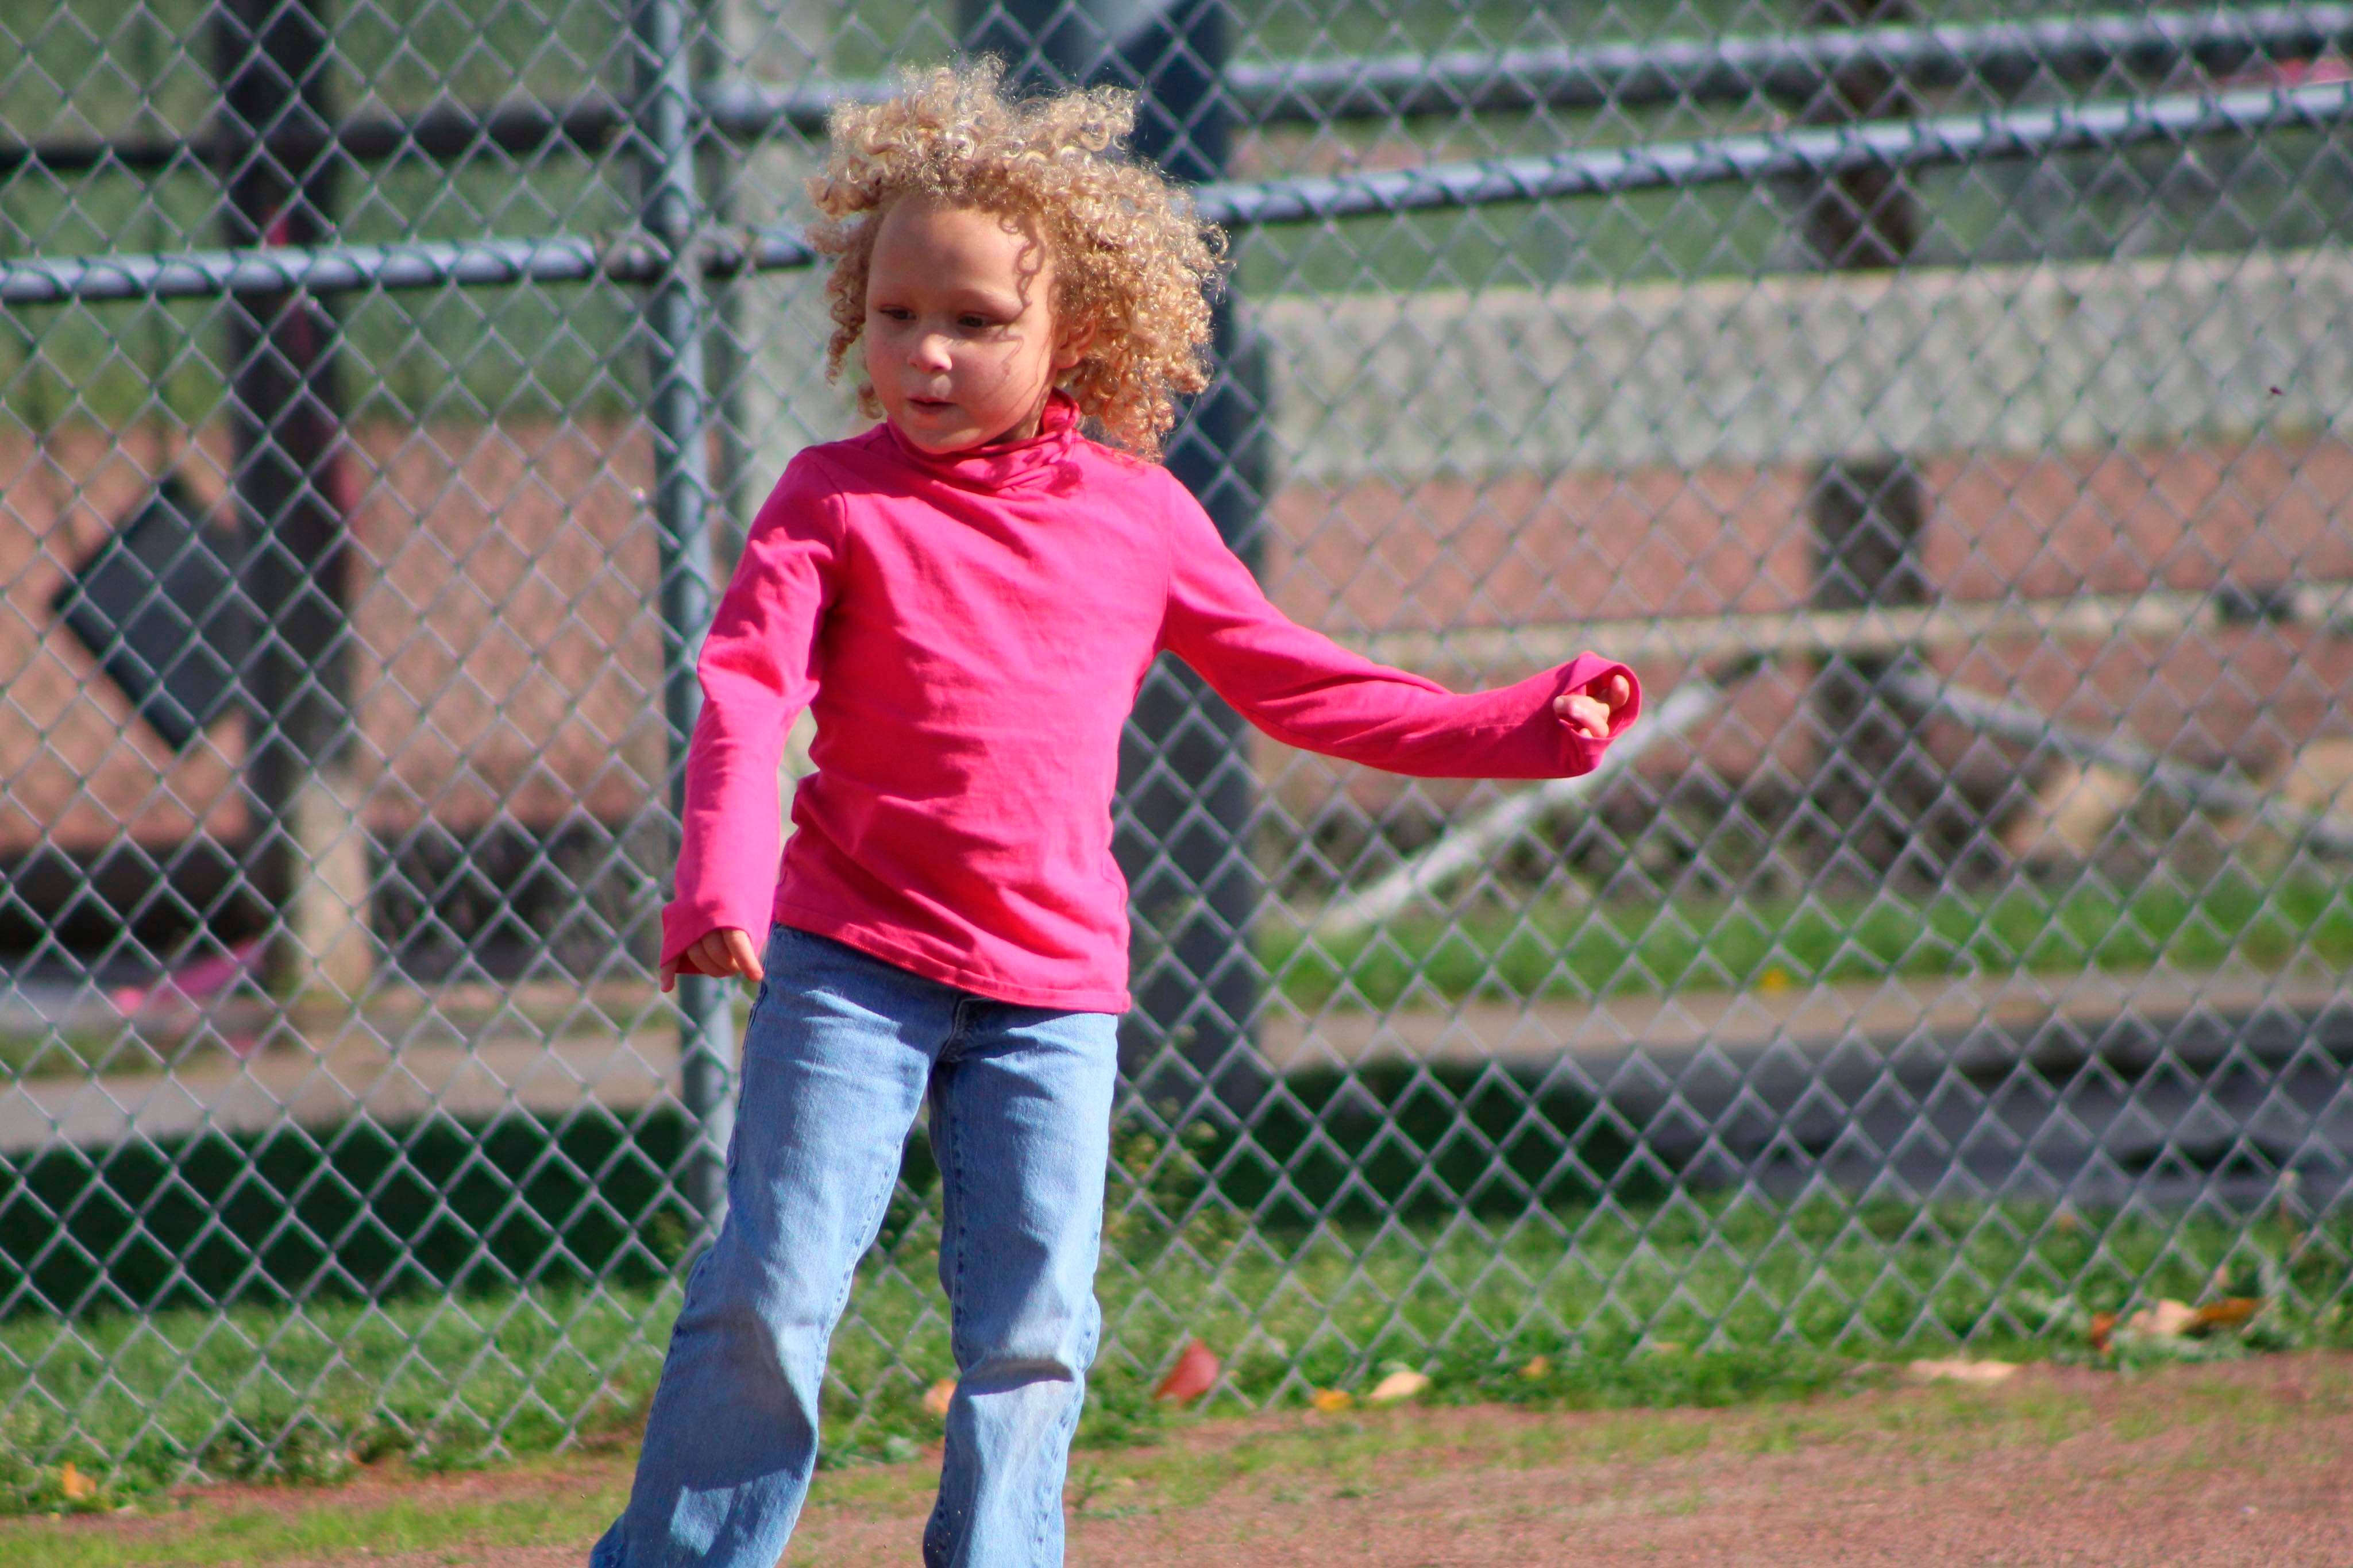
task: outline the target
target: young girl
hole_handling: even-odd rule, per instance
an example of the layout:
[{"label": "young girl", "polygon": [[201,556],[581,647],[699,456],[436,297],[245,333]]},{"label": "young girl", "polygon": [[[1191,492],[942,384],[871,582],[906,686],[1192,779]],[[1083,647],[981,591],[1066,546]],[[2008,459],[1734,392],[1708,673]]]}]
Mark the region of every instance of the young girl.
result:
[{"label": "young girl", "polygon": [[[1156,653],[1174,652],[1262,730],[1292,744],[1412,774],[1539,778],[1588,772],[1638,710],[1631,672],[1591,654],[1508,688],[1465,696],[1353,655],[1279,614],[1187,492],[1154,461],[1176,393],[1198,392],[1221,240],[1156,172],[1119,155],[1130,103],[1109,89],[1008,104],[987,66],[918,78],[895,100],[836,111],[828,167],[810,184],[832,268],[829,373],[860,350],[868,433],[800,452],[757,517],[699,658],[705,703],[691,739],[676,899],[664,910],[661,984],[688,973],[754,981],[723,1233],[691,1269],[628,1509],[594,1550],[594,1568],[773,1568],[788,1539],[813,1470],[826,1345],[892,1193],[905,1133],[926,1094],[944,1202],[940,1262],[957,1372],[939,1495],[922,1543],[925,1563],[1019,1568],[1060,1563],[1064,1465],[1101,1321],[1092,1294],[1126,963],[1125,889],[1112,853],[1111,807],[1121,725]],[[788,721],[813,704],[818,733],[779,870],[776,776]]]}]

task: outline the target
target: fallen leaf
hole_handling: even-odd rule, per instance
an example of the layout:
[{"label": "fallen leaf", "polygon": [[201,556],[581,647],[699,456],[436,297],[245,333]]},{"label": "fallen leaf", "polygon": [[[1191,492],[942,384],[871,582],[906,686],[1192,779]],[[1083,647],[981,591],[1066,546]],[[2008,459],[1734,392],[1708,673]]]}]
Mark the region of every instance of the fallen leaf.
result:
[{"label": "fallen leaf", "polygon": [[1335,1414],[1350,1408],[1354,1403],[1353,1397],[1345,1391],[1335,1389],[1319,1389],[1311,1394],[1310,1404],[1314,1409],[1324,1414]]},{"label": "fallen leaf", "polygon": [[2186,1334],[2197,1321],[2197,1310],[2178,1300],[2166,1299],[2132,1315],[2126,1325],[2127,1331],[2143,1338],[2160,1339],[2179,1338]]},{"label": "fallen leaf", "polygon": [[2194,1320],[2187,1331],[2193,1333],[2201,1333],[2214,1329],[2239,1327],[2251,1320],[2263,1309],[2263,1301],[2259,1298],[2224,1298],[2194,1309]]},{"label": "fallen leaf", "polygon": [[1221,1371],[1220,1361],[1204,1342],[1195,1339],[1188,1342],[1175,1364],[1155,1391],[1154,1398],[1181,1404],[1191,1401],[1208,1391],[1215,1384]]},{"label": "fallen leaf", "polygon": [[1907,1374],[1919,1381],[1954,1381],[1973,1384],[1991,1384],[2008,1379],[2020,1370],[2018,1364],[1997,1361],[1948,1360],[1915,1360],[1907,1365]]},{"label": "fallen leaf", "polygon": [[1367,1394],[1367,1403],[1376,1405],[1392,1403],[1417,1396],[1430,1387],[1430,1380],[1426,1374],[1409,1370],[1400,1370],[1390,1373],[1380,1380]]},{"label": "fallen leaf", "polygon": [[1519,1374],[1522,1378],[1531,1380],[1540,1379],[1550,1374],[1553,1364],[1547,1356],[1536,1355],[1519,1369]]},{"label": "fallen leaf", "polygon": [[64,1496],[69,1500],[78,1502],[88,1500],[97,1494],[99,1488],[95,1480],[80,1472],[72,1462],[63,1464],[60,1474],[60,1484]]},{"label": "fallen leaf", "polygon": [[1788,992],[1793,987],[1794,982],[1788,972],[1778,966],[1767,968],[1758,977],[1758,989],[1768,994],[1777,994]]},{"label": "fallen leaf", "polygon": [[2105,1353],[2110,1347],[2112,1336],[2120,1321],[2119,1314],[2112,1312],[2094,1313],[2091,1320],[2088,1336],[2090,1346],[2097,1352]]},{"label": "fallen leaf", "polygon": [[922,1403],[924,1409],[936,1418],[945,1420],[957,1385],[956,1379],[950,1377],[943,1377],[931,1385],[924,1394]]}]

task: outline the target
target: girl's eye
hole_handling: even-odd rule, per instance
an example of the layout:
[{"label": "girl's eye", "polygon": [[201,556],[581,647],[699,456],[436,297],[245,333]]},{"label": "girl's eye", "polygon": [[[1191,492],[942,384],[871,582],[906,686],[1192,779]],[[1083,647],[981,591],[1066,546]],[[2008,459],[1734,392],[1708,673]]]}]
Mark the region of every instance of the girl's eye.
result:
[{"label": "girl's eye", "polygon": [[991,321],[979,315],[967,314],[960,319],[960,325],[970,331],[979,331],[987,329],[994,324]]}]

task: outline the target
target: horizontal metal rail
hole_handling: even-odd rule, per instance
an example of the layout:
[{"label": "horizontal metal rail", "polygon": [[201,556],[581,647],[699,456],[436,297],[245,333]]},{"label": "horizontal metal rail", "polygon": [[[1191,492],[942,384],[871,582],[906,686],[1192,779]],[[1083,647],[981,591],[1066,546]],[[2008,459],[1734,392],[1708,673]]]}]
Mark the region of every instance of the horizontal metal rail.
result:
[{"label": "horizontal metal rail", "polygon": [[1377,661],[1410,668],[1484,670],[1525,663],[1565,663],[1588,647],[1606,647],[1629,663],[1713,665],[1722,660],[1850,655],[1885,655],[1912,650],[1962,647],[1996,640],[2168,638],[2275,625],[2336,637],[2353,636],[2353,582],[2322,580],[2261,590],[2175,591],[1974,601],[1956,600],[1917,607],[1756,612],[1380,633],[1341,639]]},{"label": "horizontal metal rail", "polygon": [[[654,280],[664,271],[659,248],[643,236],[610,242],[560,236],[549,237],[233,250],[0,261],[0,304],[18,306],[151,299],[404,290],[432,288],[577,283],[598,279],[636,283]],[[809,267],[816,253],[796,234],[707,236],[697,247],[706,273],[720,276]]]},{"label": "horizontal metal rail", "polygon": [[1869,66],[1924,89],[1978,85],[1997,92],[2012,92],[2042,79],[2081,82],[2114,69],[2156,78],[2189,64],[2219,75],[2263,62],[2302,59],[2353,45],[2353,5],[2332,5],[2091,16],[2073,19],[1957,26],[1821,30],[1784,36],[1591,45],[1563,47],[1242,64],[1229,68],[1224,84],[1246,117],[1263,122],[1556,108],[1637,107],[1665,103],[1811,98],[1837,72]]},{"label": "horizontal metal rail", "polygon": [[[1234,227],[1798,177],[1818,178],[1864,166],[1901,170],[2353,123],[2353,82],[2288,89],[2177,95],[1917,120],[1892,120],[1356,174],[1204,184],[1195,193],[1204,219]],[[35,305],[141,299],[585,281],[595,278],[642,282],[659,274],[660,253],[640,236],[606,243],[573,237],[0,261],[0,304]],[[799,236],[777,230],[706,237],[697,247],[705,271],[722,276],[811,266],[816,255]]]},{"label": "horizontal metal rail", "polygon": [[1818,178],[1863,166],[1903,170],[2339,124],[2353,121],[2353,83],[2153,98],[1725,136],[1383,171],[1202,187],[1198,199],[1205,216],[1235,226],[1464,207],[1514,201],[1605,195],[1794,177]]},{"label": "horizontal metal rail", "polygon": [[[2353,5],[2314,5],[1958,26],[1819,30],[1793,35],[1599,44],[1546,48],[1234,63],[1221,81],[1237,120],[1253,125],[1419,115],[1811,98],[1836,72],[1867,65],[1928,90],[1974,85],[2007,94],[2042,79],[2082,83],[2115,69],[2155,79],[2189,65],[2219,75],[2263,63],[2303,60],[2353,45]],[[520,154],[554,144],[601,152],[627,132],[628,107],[611,95],[594,91],[563,102],[515,100],[480,107],[441,102],[409,116],[357,116],[328,131],[292,127],[266,138],[266,149],[286,167],[301,167],[331,148],[357,162],[462,160],[492,149]],[[186,137],[85,138],[0,142],[0,180],[30,167],[56,174],[222,165],[250,154],[253,143],[206,131]],[[820,133],[836,102],[870,100],[893,89],[887,80],[856,79],[775,88],[748,83],[705,85],[699,96],[710,132],[738,142]]]},{"label": "horizontal metal rail", "polygon": [[[380,163],[416,158],[455,163],[494,150],[522,154],[564,142],[584,152],[598,152],[610,144],[628,123],[626,107],[600,92],[558,103],[522,100],[486,106],[438,103],[409,116],[356,115],[329,129],[290,126],[269,132],[259,143],[286,169],[305,168],[330,147],[357,163]],[[33,142],[0,142],[0,181],[28,168],[59,175],[110,169],[139,172],[227,167],[253,153],[257,141],[208,128],[190,135],[54,139]]]}]

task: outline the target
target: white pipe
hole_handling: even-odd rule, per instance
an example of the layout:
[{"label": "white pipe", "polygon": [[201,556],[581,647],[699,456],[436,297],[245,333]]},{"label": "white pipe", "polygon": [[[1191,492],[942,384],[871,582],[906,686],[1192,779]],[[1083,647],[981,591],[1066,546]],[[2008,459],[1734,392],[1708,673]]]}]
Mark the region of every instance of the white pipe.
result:
[{"label": "white pipe", "polygon": [[1436,892],[1455,877],[1482,862],[1495,847],[1547,812],[1591,792],[1662,742],[1682,736],[1722,700],[1723,689],[1713,681],[1696,678],[1681,685],[1656,711],[1612,743],[1595,770],[1580,775],[1547,780],[1505,798],[1468,822],[1446,833],[1361,892],[1327,907],[1309,926],[1308,936],[1322,940],[1348,934],[1393,916],[1418,895]]}]

